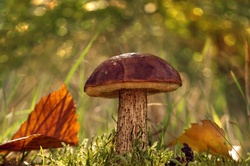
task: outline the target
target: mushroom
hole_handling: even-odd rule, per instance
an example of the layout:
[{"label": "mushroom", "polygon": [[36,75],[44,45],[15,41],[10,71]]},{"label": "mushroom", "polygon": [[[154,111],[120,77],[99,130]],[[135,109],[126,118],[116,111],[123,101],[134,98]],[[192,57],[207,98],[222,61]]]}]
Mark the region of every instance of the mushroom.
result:
[{"label": "mushroom", "polygon": [[166,61],[156,56],[145,53],[125,53],[108,59],[99,65],[85,83],[84,91],[90,96],[95,97],[114,98],[119,97],[117,128],[115,139],[116,151],[118,154],[130,151],[136,140],[140,140],[142,149],[146,147],[148,142],[147,127],[147,95],[152,94],[171,91],[175,90],[182,85],[182,82],[179,73]]}]

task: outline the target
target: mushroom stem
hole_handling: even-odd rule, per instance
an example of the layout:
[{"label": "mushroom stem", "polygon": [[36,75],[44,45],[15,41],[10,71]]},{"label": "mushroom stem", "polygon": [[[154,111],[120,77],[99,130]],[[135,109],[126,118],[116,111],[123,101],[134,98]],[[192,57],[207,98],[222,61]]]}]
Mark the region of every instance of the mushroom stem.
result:
[{"label": "mushroom stem", "polygon": [[116,144],[116,150],[118,154],[130,151],[132,148],[133,143],[135,143],[135,141],[139,140],[141,144],[140,144],[143,149],[147,143],[148,138],[147,137],[147,120],[146,122],[147,116],[147,90],[145,89],[121,89],[119,92],[119,98],[118,119],[117,125]]}]

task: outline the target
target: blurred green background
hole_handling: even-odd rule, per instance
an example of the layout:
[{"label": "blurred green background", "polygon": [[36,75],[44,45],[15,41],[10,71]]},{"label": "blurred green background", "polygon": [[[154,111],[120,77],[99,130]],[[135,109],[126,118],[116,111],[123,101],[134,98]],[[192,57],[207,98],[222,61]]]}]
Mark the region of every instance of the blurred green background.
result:
[{"label": "blurred green background", "polygon": [[[146,52],[162,57],[170,63],[180,72],[184,85],[176,91],[168,94],[150,95],[148,108],[150,136],[151,141],[161,141],[165,144],[179,135],[194,122],[198,122],[203,119],[209,118],[217,123],[226,131],[228,140],[234,145],[242,145],[243,154],[250,150],[249,122],[248,118],[249,104],[249,64],[250,8],[250,0],[227,1],[211,0],[203,1],[195,0],[191,1],[179,0],[146,0],[142,1],[102,0],[97,1],[75,0],[1,0],[0,5],[0,140],[11,139],[12,134],[16,131],[42,96],[47,95],[51,92],[57,90],[65,80],[69,72],[77,62],[81,61],[80,65],[69,80],[68,87],[75,100],[81,126],[80,135],[80,140],[107,132],[111,132],[116,126],[114,119],[117,119],[117,100],[95,98],[91,98],[83,92],[84,83],[88,77],[101,62],[112,56],[128,52]],[[94,40],[90,49],[86,48],[90,40]],[[78,59],[84,51],[87,51],[86,57]]]}]

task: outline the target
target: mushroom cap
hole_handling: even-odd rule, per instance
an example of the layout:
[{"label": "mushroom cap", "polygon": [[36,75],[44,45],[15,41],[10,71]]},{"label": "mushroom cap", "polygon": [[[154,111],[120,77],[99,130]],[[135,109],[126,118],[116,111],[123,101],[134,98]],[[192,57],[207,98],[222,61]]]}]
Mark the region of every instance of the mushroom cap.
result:
[{"label": "mushroom cap", "polygon": [[162,59],[156,56],[146,53],[127,53],[112,57],[108,59],[99,65],[88,79],[85,85],[84,90],[89,96],[96,97],[100,97],[111,98],[118,97],[120,89],[146,89],[149,95],[151,94],[163,92],[167,92],[175,90],[182,85],[182,82],[179,74],[169,63]]}]

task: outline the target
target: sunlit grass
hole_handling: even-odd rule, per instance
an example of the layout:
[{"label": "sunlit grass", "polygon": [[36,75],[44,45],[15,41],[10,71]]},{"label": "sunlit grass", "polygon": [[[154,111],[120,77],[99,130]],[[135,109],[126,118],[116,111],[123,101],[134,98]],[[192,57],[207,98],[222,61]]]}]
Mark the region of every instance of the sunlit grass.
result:
[{"label": "sunlit grass", "polygon": [[[71,166],[84,165],[89,166],[96,165],[100,166],[109,165],[118,165],[129,166],[133,165],[138,166],[142,165],[159,166],[164,166],[175,163],[178,165],[182,165],[186,163],[185,159],[186,155],[185,153],[181,151],[182,146],[178,145],[174,151],[161,147],[160,149],[157,142],[155,142],[146,150],[138,149],[136,143],[133,147],[132,151],[128,153],[120,154],[120,155],[115,152],[114,139],[115,130],[110,134],[105,134],[87,139],[88,138],[83,139],[78,146],[74,148],[70,146],[63,144],[63,148],[58,149],[46,150],[41,148],[39,152],[32,156],[32,160],[28,160],[25,158],[19,160],[19,164],[23,163],[30,164],[48,165],[63,166]],[[194,160],[188,162],[188,165],[213,166],[225,166],[223,165],[232,166],[248,166],[247,162],[250,158],[250,155],[246,160],[242,160],[236,161],[231,159],[213,155],[205,154],[201,154],[195,153],[193,156]],[[177,158],[181,158],[184,160],[177,160]]]},{"label": "sunlit grass", "polygon": [[[0,130],[0,141],[9,140],[34,107],[37,101],[43,96],[58,88],[62,82],[66,82],[70,91],[73,95],[77,107],[78,120],[81,126],[79,134],[80,139],[84,142],[74,149],[66,146],[62,149],[58,150],[53,150],[49,153],[40,151],[41,156],[43,159],[42,163],[50,162],[56,165],[62,163],[72,165],[86,162],[90,164],[97,162],[111,160],[103,165],[111,162],[116,163],[118,159],[125,162],[124,156],[116,156],[113,147],[101,147],[94,149],[87,143],[86,139],[90,140],[93,136],[93,142],[106,140],[103,135],[101,138],[95,136],[111,133],[116,128],[117,106],[117,100],[95,98],[91,98],[84,93],[83,89],[85,81],[88,76],[85,69],[89,67],[87,63],[80,64],[85,58],[97,36],[94,36],[72,67],[66,76],[64,81],[60,80],[54,80],[47,76],[42,77],[43,79],[38,82],[29,80],[15,72],[10,75],[9,80],[1,80],[1,97]],[[149,125],[150,145],[152,145],[155,155],[169,154],[166,161],[172,156],[172,151],[165,150],[165,145],[182,133],[185,129],[189,127],[190,123],[197,122],[208,117],[219,123],[221,127],[225,128],[230,142],[232,134],[234,140],[240,141],[241,146],[245,149],[242,158],[248,157],[247,153],[250,145],[244,145],[245,142],[249,141],[250,137],[243,136],[247,131],[235,122],[238,129],[227,128],[228,123],[223,120],[223,116],[230,116],[226,109],[225,89],[223,84],[218,83],[219,78],[211,77],[207,78],[202,71],[197,70],[198,80],[194,81],[187,75],[184,72],[182,76],[184,82],[183,86],[176,91],[169,94],[150,96],[149,104],[153,105],[157,101],[155,108],[151,110],[151,114],[154,110],[159,110],[160,114],[155,116],[162,116],[161,121],[154,122],[149,119]],[[195,159],[200,162],[193,163],[198,165],[201,163],[208,165],[223,162],[216,157],[200,156]],[[236,76],[232,75],[236,85],[240,91],[244,100],[244,94],[242,89],[236,78]],[[132,157],[123,165],[128,165],[135,161],[132,153],[125,157]],[[135,157],[143,153],[146,163],[149,156],[143,152],[135,152]],[[199,61],[200,67],[212,68]],[[88,155],[84,157],[75,155],[76,152],[78,154],[83,151],[82,155]],[[102,156],[98,159],[94,158],[97,153]],[[206,51],[202,51],[201,56],[205,57]],[[228,161],[229,165],[236,163],[233,161]],[[138,162],[142,162],[142,158],[138,157]],[[30,87],[26,88],[28,83],[30,83]],[[221,86],[213,87],[218,84]],[[209,49],[207,44],[205,48]]]},{"label": "sunlit grass", "polygon": [[83,60],[86,54],[87,54],[93,43],[96,39],[98,37],[98,33],[96,34],[95,35],[88,44],[82,53],[71,68],[64,82],[67,85],[75,73],[76,71],[79,67],[79,66]]},{"label": "sunlit grass", "polygon": [[43,153],[42,149],[39,154],[43,159],[43,165],[48,165],[46,164],[55,165],[113,165],[164,165],[168,162],[172,155],[172,152],[166,149],[165,150],[156,148],[157,144],[153,144],[147,151],[137,149],[137,148],[133,149],[131,153],[127,153],[120,155],[116,154],[113,139],[114,141],[114,132],[108,135],[104,134],[100,136],[89,139],[85,139],[76,149],[72,149],[72,147],[64,146],[64,148],[48,153]]},{"label": "sunlit grass", "polygon": [[[116,126],[117,114],[117,99],[91,98],[85,94],[83,88],[86,80],[97,64],[110,56],[128,51],[136,51],[153,53],[167,60],[180,71],[183,82],[183,86],[176,91],[168,94],[153,95],[149,97],[148,121],[150,146],[157,142],[156,150],[165,150],[165,145],[188,129],[191,123],[195,123],[207,118],[213,120],[226,131],[226,137],[232,145],[241,147],[240,157],[249,161],[250,142],[249,113],[250,108],[249,97],[249,31],[249,20],[246,16],[247,8],[247,1],[234,3],[228,2],[207,3],[166,1],[143,2],[117,1],[100,1],[92,3],[84,0],[73,3],[70,1],[36,2],[30,3],[16,3],[12,1],[2,4],[2,29],[0,61],[1,69],[9,69],[13,71],[1,71],[0,80],[0,143],[11,139],[13,135],[27,118],[40,98],[59,88],[64,81],[75,101],[80,125],[79,138],[80,142],[87,139],[86,147],[81,145],[75,149],[68,147],[63,149],[51,151],[52,158],[43,156],[43,164],[53,158],[53,162],[72,164],[77,158],[72,152],[76,153],[82,149],[90,148],[89,143],[98,140],[96,136],[112,133]],[[199,155],[196,159],[205,165],[222,164],[217,158]],[[243,54],[245,54],[245,74],[242,62]],[[242,29],[247,30],[246,36],[241,37]],[[90,155],[97,151],[89,151],[89,161],[94,158]],[[232,9],[232,5],[234,9],[241,8],[242,13]],[[217,16],[222,12],[226,13],[221,17]],[[154,10],[149,10],[148,6],[153,6]],[[178,151],[172,155],[180,155]],[[78,52],[85,45],[82,52]]]}]

